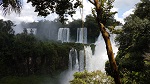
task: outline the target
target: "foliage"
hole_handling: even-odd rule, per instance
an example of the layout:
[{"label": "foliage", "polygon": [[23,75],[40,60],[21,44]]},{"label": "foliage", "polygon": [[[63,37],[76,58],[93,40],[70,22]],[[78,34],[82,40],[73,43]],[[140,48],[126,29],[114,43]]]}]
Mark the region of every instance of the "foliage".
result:
[{"label": "foliage", "polygon": [[99,19],[100,21],[101,24],[102,22],[104,26],[105,24],[106,29],[108,26],[114,26],[114,27],[120,23],[118,22],[114,19],[114,15],[118,12],[114,11],[116,12],[112,12],[111,10],[113,7],[112,2],[113,4],[114,0],[100,0],[98,1],[100,6],[102,6],[100,8],[101,12],[100,10],[98,14],[98,11],[95,7],[92,11],[93,13],[93,17],[94,15],[96,19],[96,15],[98,18],[95,20]]},{"label": "foliage", "polygon": [[95,19],[92,15],[87,15],[85,19],[85,26],[87,29],[87,34],[88,34],[87,38],[89,43],[94,43],[98,37],[100,32],[99,33],[100,30]]},{"label": "foliage", "polygon": [[[68,19],[65,17],[71,16],[71,18],[76,11],[75,10],[76,8],[81,6],[81,4],[80,0],[73,0],[75,1],[69,0],[27,0],[27,3],[31,2],[33,7],[35,7],[35,12],[39,12],[38,13],[39,16],[43,16],[45,17],[50,14],[53,13],[55,13],[59,15],[59,18],[62,23],[64,21]],[[1,7],[3,8],[4,14],[11,13],[11,11],[16,11],[14,12],[19,13],[21,12],[22,4],[23,3],[22,0],[2,0],[0,4]]]},{"label": "foliage", "polygon": [[64,44],[57,42],[40,41],[36,39],[33,35],[34,34],[28,34],[25,32],[24,32],[20,34],[14,35],[12,28],[13,25],[11,21],[4,21],[0,20],[0,26],[1,24],[0,31],[0,67],[1,65],[0,72],[0,78],[8,75],[17,76],[23,76],[35,74],[51,74],[56,71],[60,71],[64,70],[68,68],[69,52],[72,47],[73,47],[79,50],[84,48],[83,47],[82,44],[68,43],[64,43]]},{"label": "foliage", "polygon": [[109,76],[108,76],[104,73],[100,72],[102,71],[97,71],[89,72],[86,71],[82,72],[76,72],[74,75],[74,79],[71,81],[69,82],[72,84],[107,84],[105,83],[110,84],[114,84],[114,83],[113,79]]},{"label": "foliage", "polygon": [[2,8],[3,12],[4,15],[9,14],[13,11],[16,13],[20,13],[21,12],[22,4],[23,4],[22,0],[1,0],[0,3],[0,7]]},{"label": "foliage", "polygon": [[[14,32],[11,27],[15,25],[10,21],[6,21],[0,20],[0,65],[1,63],[0,67],[1,65],[0,72],[1,73],[4,73],[5,75],[5,71],[10,70],[10,69],[11,66],[10,66],[11,62],[13,62],[8,60],[11,59],[12,54],[11,56],[11,54],[13,47],[12,48],[13,44],[12,45],[13,41]],[[9,65],[10,67],[9,67],[5,67]],[[6,63],[7,60],[8,63]],[[9,51],[7,50],[10,49]],[[1,74],[0,75],[1,77]]]},{"label": "foliage", "polygon": [[[112,12],[110,11],[113,6],[112,5],[113,0],[94,0],[94,2],[91,1],[93,0],[88,0],[96,7],[94,8],[97,13],[95,14],[93,13],[98,22],[98,24],[100,27],[100,29],[102,33],[103,39],[104,37],[105,42],[107,42],[106,45],[108,53],[108,55],[110,62],[114,61],[112,62],[115,62],[110,64],[112,65],[110,66],[112,66],[114,70],[113,70],[116,75],[117,73],[117,69],[116,64],[114,59],[110,59],[113,58],[114,58],[112,50],[110,41],[108,32],[106,30],[104,27],[104,24],[107,28],[107,22],[109,22],[108,20],[113,17],[113,15],[117,12]],[[78,0],[76,0],[78,1],[74,3],[76,4],[71,3],[70,0],[52,0],[48,1],[42,0],[28,0],[28,2],[32,2],[32,5],[35,6],[35,12],[37,11],[39,15],[46,16],[49,14],[54,12],[59,15],[60,19],[61,22],[65,20],[66,18],[63,17],[68,16],[68,14],[72,16],[72,15],[74,12],[74,8],[76,8],[81,5],[80,1]],[[117,78],[117,77],[114,76],[114,78]],[[114,80],[117,81],[116,79]],[[116,76],[118,76],[117,74]]]},{"label": "foliage", "polygon": [[[87,29],[87,35],[88,43],[94,43],[98,37],[99,35],[99,29],[95,19],[92,15],[87,15],[85,19],[87,20],[84,22],[85,26]],[[72,37],[70,38],[75,39],[77,39],[76,35],[77,36],[76,30],[77,32],[77,28],[81,28],[82,26],[82,20],[80,19],[76,20],[75,20],[67,24],[67,27],[70,28],[70,33]]]},{"label": "foliage", "polygon": [[70,35],[72,39],[77,39],[76,35],[77,37],[77,28],[81,28],[82,26],[82,20],[80,19],[76,19],[78,20],[73,20],[73,21],[68,23],[66,26],[69,28],[70,28]]},{"label": "foliage", "polygon": [[[148,84],[150,83],[149,79],[150,71],[149,72],[150,66],[150,62],[148,56],[149,58],[150,40],[150,24],[149,15],[145,16],[146,12],[139,12],[139,10],[143,10],[147,9],[148,5],[149,4],[145,4],[145,1],[147,0],[142,0],[137,6],[136,10],[134,14],[129,16],[125,19],[126,22],[122,28],[121,33],[117,35],[116,40],[118,44],[119,48],[119,51],[116,57],[117,63],[119,65],[118,67],[120,71],[120,75],[123,83],[127,83],[144,84]],[[110,69],[109,64],[107,61],[105,69],[107,73],[107,74],[112,75],[112,72],[108,69]],[[141,4],[143,4],[143,8],[141,8]],[[146,2],[149,3],[149,1]],[[136,14],[139,13],[138,15]]]},{"label": "foliage", "polygon": [[146,19],[145,18],[149,20],[150,20],[150,1],[148,0],[141,0],[141,2],[136,5],[135,15],[142,19]]},{"label": "foliage", "polygon": [[32,6],[35,7],[35,12],[38,12],[38,15],[42,16],[46,16],[45,17],[50,14],[53,13],[55,13],[59,15],[59,18],[62,23],[64,20],[67,20],[66,16],[67,18],[70,14],[71,18],[75,12],[75,9],[80,6],[81,6],[81,4],[80,0],[73,0],[75,1],[69,0],[47,0],[49,1],[45,0],[27,0],[27,2],[32,2]]}]

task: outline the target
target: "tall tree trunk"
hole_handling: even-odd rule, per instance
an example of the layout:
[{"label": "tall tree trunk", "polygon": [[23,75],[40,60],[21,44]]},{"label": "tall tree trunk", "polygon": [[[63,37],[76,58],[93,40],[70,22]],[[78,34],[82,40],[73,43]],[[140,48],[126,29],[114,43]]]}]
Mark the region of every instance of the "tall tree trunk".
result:
[{"label": "tall tree trunk", "polygon": [[102,12],[101,14],[102,10],[101,12],[101,7],[99,3],[99,0],[94,0],[94,4],[96,8],[97,16],[96,18],[99,26],[100,28],[100,30],[104,39],[106,46],[107,54],[109,59],[111,70],[112,68],[113,76],[114,80],[116,84],[121,84],[121,83],[120,79],[117,65],[115,60],[113,51],[109,36],[109,33],[106,31],[105,26],[101,23],[102,19],[101,21],[101,16]]},{"label": "tall tree trunk", "polygon": [[110,41],[109,34],[106,30],[103,24],[101,23],[99,23],[99,24],[101,31],[103,37],[106,45],[107,53],[109,59],[110,65],[111,68],[113,73],[113,77],[115,81],[116,84],[121,84],[119,74],[118,68],[115,60],[113,51],[112,46]]}]

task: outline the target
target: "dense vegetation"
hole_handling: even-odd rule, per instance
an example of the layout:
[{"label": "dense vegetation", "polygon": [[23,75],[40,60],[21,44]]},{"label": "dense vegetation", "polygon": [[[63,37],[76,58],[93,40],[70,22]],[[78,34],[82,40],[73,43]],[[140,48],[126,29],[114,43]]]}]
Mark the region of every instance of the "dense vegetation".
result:
[{"label": "dense vegetation", "polygon": [[[140,0],[143,1],[139,3],[138,2],[137,7],[133,15],[128,16],[125,20],[126,22],[123,26],[121,31],[120,34],[117,35],[116,40],[117,44],[119,47],[119,51],[116,57],[117,62],[120,73],[121,79],[122,79],[122,83],[129,84],[127,83],[148,84],[150,83],[149,78],[150,80],[150,58],[149,60],[150,54],[150,18],[149,20],[150,15],[148,11],[145,10],[149,10],[150,6],[150,1],[146,0]],[[106,71],[110,76],[112,73],[108,64],[108,61],[106,64]],[[142,11],[144,12],[141,12]]]},{"label": "dense vegetation", "polygon": [[[111,48],[111,42],[110,44],[109,34],[106,30],[105,27],[107,27],[108,19],[113,18],[113,15],[117,12],[109,12],[112,7],[112,0],[89,0],[95,7],[93,13],[98,22],[98,25],[105,41],[109,59],[112,70],[112,72],[107,62],[106,66],[106,70],[108,74],[114,77],[116,83],[120,84],[119,78],[118,75],[118,68],[119,68],[121,78],[123,83],[132,83],[149,84],[150,66],[150,50],[149,52],[150,44],[150,34],[150,27],[150,16],[149,11],[150,1],[148,0],[141,0],[141,3],[137,4],[137,7],[134,14],[129,16],[125,20],[126,22],[118,35],[116,39],[117,42],[119,47],[119,51],[116,58],[118,66],[119,67],[117,68],[115,60],[113,59],[114,55]],[[35,12],[38,12],[39,15],[46,16],[51,13],[55,12],[61,17],[59,18],[61,21],[65,20],[65,16],[68,16],[68,14],[72,16],[73,13],[75,13],[74,9],[81,5],[80,0],[75,0],[78,2],[74,4],[70,2],[72,0],[49,0],[51,1],[43,0],[39,0],[39,3],[35,2],[38,0],[28,0],[28,2],[32,2],[32,5],[36,8]],[[4,33],[1,34],[1,42],[2,50],[1,48],[2,53],[1,58],[2,59],[0,63],[2,67],[2,72],[6,72],[12,74],[12,72],[16,72],[18,70],[9,70],[15,65],[11,66],[10,65],[11,63],[15,63],[15,59],[18,59],[14,57],[9,53],[13,53],[16,54],[16,52],[13,52],[15,42],[19,42],[13,39],[19,38],[17,36],[13,36],[13,31],[11,30],[7,31],[7,27],[6,30],[4,28],[3,30],[8,32],[6,34]],[[29,63],[32,56],[28,49],[32,49],[32,47],[28,46],[27,47],[24,53],[20,55],[25,55],[24,58],[26,61],[23,62],[24,65],[25,63],[27,68],[25,73],[29,74],[30,70]],[[5,8],[4,9],[10,5],[17,8],[18,7],[19,8],[22,6],[14,5],[18,2],[13,3],[9,2],[11,0],[3,0],[3,4],[1,5]],[[31,37],[27,37],[28,42],[23,43],[22,45],[30,44],[28,41],[29,41],[32,40],[31,41],[31,45],[32,44],[34,44],[34,39],[31,40]],[[12,23],[9,20],[8,23]],[[39,56],[45,56],[43,54]],[[107,6],[105,8],[105,5],[109,5]],[[42,64],[42,58],[41,60],[40,64],[41,62]],[[25,34],[21,34],[22,36]],[[7,50],[10,49],[10,51]],[[20,36],[19,39],[21,38]],[[6,61],[9,60],[11,61]]]},{"label": "dense vegetation", "polygon": [[104,73],[100,71],[96,71],[90,72],[85,71],[83,72],[76,72],[74,75],[74,79],[71,81],[69,82],[72,84],[114,84],[114,81],[112,77],[108,76]]},{"label": "dense vegetation", "polygon": [[24,76],[38,74],[51,74],[55,72],[60,70],[61,71],[67,69],[68,67],[69,52],[72,47],[76,48],[79,50],[83,49],[83,46],[80,44],[69,43],[65,43],[63,44],[58,42],[40,41],[35,38],[33,34],[27,34],[27,32],[25,30],[24,32],[20,34],[14,35],[14,32],[12,28],[14,25],[11,21],[6,21],[0,20],[0,67],[1,65],[0,72],[0,78],[11,75],[12,76]]}]

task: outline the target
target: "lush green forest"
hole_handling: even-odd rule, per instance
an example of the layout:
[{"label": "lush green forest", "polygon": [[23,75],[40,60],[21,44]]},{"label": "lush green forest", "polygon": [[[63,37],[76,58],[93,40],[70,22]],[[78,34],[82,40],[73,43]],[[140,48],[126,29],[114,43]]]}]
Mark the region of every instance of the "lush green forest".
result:
[{"label": "lush green forest", "polygon": [[[132,14],[125,19],[125,23],[122,28],[123,29],[119,30],[120,33],[118,34],[116,38],[116,42],[118,46],[118,50],[119,50],[117,54],[116,59],[118,66],[118,67],[122,81],[123,84],[131,84],[135,83],[140,84],[148,84],[150,83],[149,78],[150,80],[150,14],[149,10],[150,6],[150,1],[146,0],[142,0],[142,2],[138,3],[134,12],[134,14]],[[106,71],[108,75],[111,75],[112,73],[110,70],[110,68],[108,63],[107,61],[105,68]]]},{"label": "lush green forest", "polygon": [[[86,16],[85,25],[88,29],[88,36],[89,42],[95,42],[95,40],[99,34],[100,30],[106,43],[106,49],[110,48],[110,50],[107,50],[110,63],[106,61],[105,69],[107,74],[104,74],[98,71],[96,72],[79,72],[74,75],[75,79],[70,82],[74,84],[79,83],[87,84],[92,82],[97,83],[101,82],[100,78],[104,77],[104,83],[107,78],[110,83],[114,83],[112,78],[110,76],[114,77],[115,81],[116,83],[120,84],[119,78],[120,75],[122,84],[149,84],[150,82],[150,23],[150,0],[141,0],[141,2],[137,4],[133,14],[125,18],[125,23],[121,29],[116,30],[112,28],[110,32],[117,34],[115,41],[116,41],[118,48],[118,52],[114,61],[111,57],[113,58],[112,49],[108,46],[111,46],[109,35],[105,28],[106,27],[110,26],[110,24],[115,25],[113,26],[120,24],[114,20],[113,15],[117,12],[110,12],[110,9],[114,6],[111,6],[112,2],[107,2],[109,9],[104,8],[105,0],[104,3],[99,3],[104,6],[99,6],[98,0],[96,0],[93,2],[90,0],[89,1],[96,6],[94,11],[92,11],[94,16],[90,15]],[[5,79],[7,76],[9,80],[13,80],[10,76],[20,79],[17,77],[30,77],[28,78],[24,78],[25,81],[30,78],[38,79],[35,75],[53,75],[54,72],[66,70],[68,68],[69,50],[73,47],[79,50],[83,49],[83,44],[68,43],[54,42],[46,40],[41,39],[37,39],[33,34],[28,34],[25,29],[23,33],[15,35],[12,27],[15,26],[13,22],[0,20],[0,79]],[[73,4],[67,0],[68,2],[58,0],[54,0],[49,3],[53,6],[48,6],[49,2],[42,3],[45,1],[38,3],[33,0],[28,0],[28,2],[32,2],[32,5],[36,7],[36,11],[38,11],[39,15],[46,16],[51,13],[56,9],[56,12],[59,16],[59,20],[62,21],[66,20],[64,16],[67,14],[71,15],[75,13],[74,9],[81,5],[79,0],[74,4]],[[42,31],[43,26],[40,27],[39,24],[56,24],[60,27],[67,27],[71,28],[72,38],[76,39],[76,28],[81,27],[82,20],[75,20],[63,25],[59,22],[57,23],[58,20],[50,22],[48,21],[42,21],[38,23],[34,22],[35,23],[27,23],[29,26],[26,27],[33,27],[40,28]],[[98,74],[99,79],[94,79]],[[95,19],[97,18],[98,24],[96,23]],[[118,66],[116,68],[115,59]],[[65,3],[69,3],[64,6],[62,5]],[[116,73],[119,72],[119,76],[115,78],[118,74]],[[44,36],[38,35],[42,38],[46,36]],[[50,12],[45,9],[49,8]],[[9,7],[5,3],[4,6]],[[95,11],[98,13],[96,17]],[[55,5],[56,2],[59,5]],[[110,23],[114,22],[118,24]],[[66,11],[69,10],[71,11]]]},{"label": "lush green forest", "polygon": [[1,65],[0,72],[0,78],[11,75],[14,76],[24,76],[36,74],[51,74],[56,71],[59,71],[66,70],[68,67],[69,52],[72,47],[77,48],[75,49],[79,50],[83,49],[83,46],[81,44],[69,43],[63,43],[63,44],[58,42],[44,41],[37,40],[33,34],[27,34],[27,31],[24,30],[24,32],[20,34],[14,35],[14,32],[12,28],[14,25],[11,21],[6,21],[0,20],[0,43],[0,67]]}]

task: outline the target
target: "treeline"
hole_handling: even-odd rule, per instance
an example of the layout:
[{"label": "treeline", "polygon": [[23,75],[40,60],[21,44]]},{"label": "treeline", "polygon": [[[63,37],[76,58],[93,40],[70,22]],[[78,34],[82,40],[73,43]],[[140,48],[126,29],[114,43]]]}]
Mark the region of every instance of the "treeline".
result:
[{"label": "treeline", "polygon": [[81,44],[67,43],[52,42],[46,41],[41,41],[36,39],[33,34],[30,34],[30,35],[25,32],[24,32],[20,34],[14,35],[14,32],[12,28],[14,25],[11,21],[6,21],[0,20],[0,77],[9,76],[7,75],[24,76],[34,74],[51,74],[55,72],[55,71],[64,70],[68,68],[68,66],[69,52],[72,47],[79,49],[83,49],[83,47]]}]

